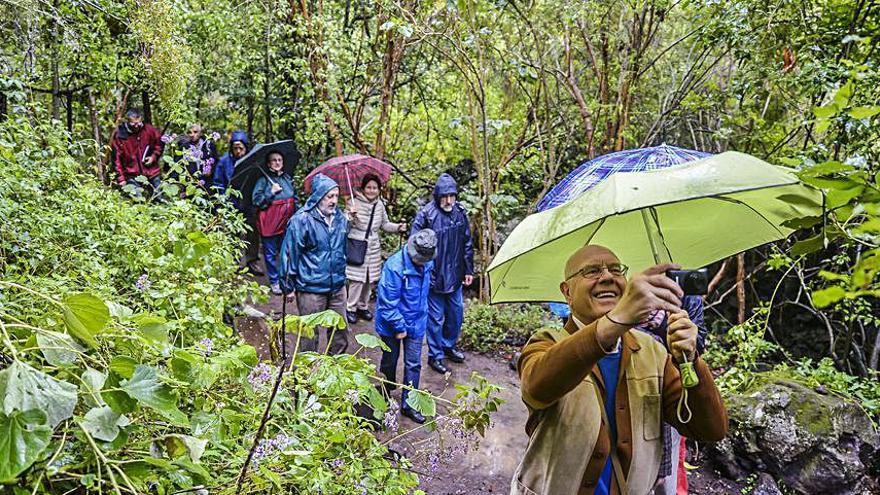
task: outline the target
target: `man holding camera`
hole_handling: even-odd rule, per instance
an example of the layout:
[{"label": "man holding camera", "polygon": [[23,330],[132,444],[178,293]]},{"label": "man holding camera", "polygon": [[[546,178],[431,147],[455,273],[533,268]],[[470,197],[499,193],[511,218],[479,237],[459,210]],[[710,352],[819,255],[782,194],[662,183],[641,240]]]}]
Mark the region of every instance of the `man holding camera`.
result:
[{"label": "man holding camera", "polygon": [[[683,290],[664,273],[678,267],[671,264],[656,265],[626,280],[627,267],[609,249],[589,244],[570,256],[560,288],[572,311],[563,330],[546,329],[535,334],[525,346],[517,367],[522,381],[522,398],[530,410],[526,430],[530,437],[526,453],[512,480],[511,495],[647,494],[654,486],[663,453],[662,423],[666,421],[686,437],[704,441],[718,441],[727,434],[727,414],[707,364],[697,355],[697,327],[681,309]],[[666,340],[670,351],[646,333],[629,331],[659,311],[668,313]],[[699,383],[685,390],[679,368],[684,361],[692,363]]]}]

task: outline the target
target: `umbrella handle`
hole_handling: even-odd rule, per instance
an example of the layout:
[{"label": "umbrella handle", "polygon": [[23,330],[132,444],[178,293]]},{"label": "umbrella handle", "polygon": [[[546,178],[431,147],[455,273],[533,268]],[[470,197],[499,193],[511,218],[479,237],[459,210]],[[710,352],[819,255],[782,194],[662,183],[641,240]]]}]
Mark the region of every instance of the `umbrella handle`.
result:
[{"label": "umbrella handle", "polygon": [[351,184],[348,165],[345,166],[346,179],[350,194],[349,197],[353,197],[353,190]]}]

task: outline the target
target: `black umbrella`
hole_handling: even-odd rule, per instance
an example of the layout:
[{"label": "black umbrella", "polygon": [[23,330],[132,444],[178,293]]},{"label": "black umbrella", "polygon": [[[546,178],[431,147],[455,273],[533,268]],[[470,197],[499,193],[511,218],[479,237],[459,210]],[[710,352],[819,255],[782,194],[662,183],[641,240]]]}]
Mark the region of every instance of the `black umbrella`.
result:
[{"label": "black umbrella", "polygon": [[284,172],[292,176],[300,157],[293,140],[284,140],[266,144],[258,144],[246,155],[237,161],[231,181],[231,186],[242,193],[241,206],[247,208],[251,206],[253,190],[257,180],[261,175],[273,180],[266,169],[266,161],[269,153],[278,152],[283,156]]}]

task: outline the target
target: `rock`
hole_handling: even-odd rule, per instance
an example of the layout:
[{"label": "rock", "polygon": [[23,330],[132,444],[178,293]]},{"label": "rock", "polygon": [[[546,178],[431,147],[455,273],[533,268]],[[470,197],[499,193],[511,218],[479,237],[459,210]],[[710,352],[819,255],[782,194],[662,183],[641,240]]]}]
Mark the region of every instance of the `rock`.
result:
[{"label": "rock", "polygon": [[758,478],[757,484],[751,494],[752,495],[782,495],[782,493],[779,489],[773,477],[766,473],[761,473]]},{"label": "rock", "polygon": [[[728,437],[709,448],[707,453],[712,462],[727,476],[736,480],[755,472],[767,473],[796,493],[809,494],[820,493],[849,494],[878,493],[878,473],[880,453],[880,439],[870,420],[858,405],[832,395],[823,395],[797,382],[769,375],[746,394],[725,397],[731,426]],[[776,490],[761,493],[780,493]]]}]

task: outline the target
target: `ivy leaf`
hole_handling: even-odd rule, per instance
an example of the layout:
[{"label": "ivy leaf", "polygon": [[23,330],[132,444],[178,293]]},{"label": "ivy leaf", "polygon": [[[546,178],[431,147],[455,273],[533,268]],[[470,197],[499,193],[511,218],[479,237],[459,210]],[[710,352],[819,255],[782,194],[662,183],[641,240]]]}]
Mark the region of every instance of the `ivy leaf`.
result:
[{"label": "ivy leaf", "polygon": [[813,304],[818,308],[824,308],[833,304],[842,299],[846,296],[846,292],[841,286],[833,286],[825,289],[812,292],[811,296]]},{"label": "ivy leaf", "polygon": [[366,348],[372,348],[370,349],[380,348],[386,352],[390,352],[390,349],[381,339],[374,335],[370,334],[357,334],[354,339],[361,345]]},{"label": "ivy leaf", "polygon": [[117,437],[121,428],[127,426],[130,422],[128,418],[115,412],[108,406],[91,408],[79,425],[93,437],[100,440],[108,442],[114,441]]},{"label": "ivy leaf", "polygon": [[76,385],[56,379],[24,363],[15,360],[10,367],[0,373],[0,396],[3,402],[3,413],[10,415],[14,410],[27,411],[35,409],[45,412],[48,426],[53,429],[62,421],[71,417],[77,402],[77,389]]},{"label": "ivy leaf", "polygon": [[153,368],[145,365],[137,365],[131,380],[124,380],[121,384],[122,390],[142,404],[155,410],[177,425],[188,426],[188,418],[176,407],[176,399],[171,389],[159,381],[157,373]]},{"label": "ivy leaf", "polygon": [[94,336],[103,330],[110,318],[109,309],[103,301],[93,295],[85,293],[68,296],[64,301],[63,319],[71,335],[93,348],[98,346]]},{"label": "ivy leaf", "polygon": [[15,481],[18,475],[28,468],[33,462],[37,461],[50,442],[52,430],[46,423],[46,415],[42,411],[34,409],[26,412],[16,411],[9,415],[0,413],[0,483],[11,483]]},{"label": "ivy leaf", "polygon": [[63,333],[48,331],[40,331],[36,333],[36,340],[41,352],[48,363],[54,366],[59,366],[67,364],[71,364],[77,361],[78,354],[86,351],[70,335]]},{"label": "ivy leaf", "polygon": [[408,406],[426,416],[432,417],[436,415],[436,404],[434,398],[422,391],[418,390],[409,390],[407,394],[407,398],[406,402]]}]

